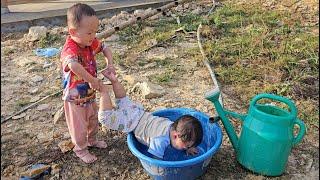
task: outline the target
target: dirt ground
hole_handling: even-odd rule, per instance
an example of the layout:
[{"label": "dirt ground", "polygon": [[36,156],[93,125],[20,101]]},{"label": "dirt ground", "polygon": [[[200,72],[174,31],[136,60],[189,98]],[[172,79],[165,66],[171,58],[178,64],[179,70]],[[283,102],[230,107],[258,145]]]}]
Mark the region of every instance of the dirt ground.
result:
[{"label": "dirt ground", "polygon": [[[41,163],[49,164],[55,170],[45,179],[150,179],[143,169],[138,159],[129,150],[126,141],[126,134],[107,130],[101,127],[98,135],[99,139],[105,140],[108,144],[107,149],[89,149],[99,158],[94,164],[90,165],[85,164],[78,159],[71,150],[63,154],[57,144],[70,138],[65,120],[61,120],[54,124],[52,118],[62,105],[61,94],[49,98],[6,122],[1,124],[1,179],[17,179],[34,164]],[[134,64],[129,67],[116,66],[119,77],[124,84],[131,98],[142,103],[147,111],[154,111],[161,108],[180,107],[186,107],[193,108],[206,113],[210,116],[215,115],[214,105],[204,99],[204,94],[212,88],[209,74],[205,66],[185,56],[189,49],[197,46],[196,35],[190,37],[182,36],[183,40],[176,43],[174,39],[169,46],[155,47],[138,55],[136,61],[145,63],[142,65]],[[26,41],[22,33],[1,34],[1,120],[29,104],[60,90],[59,59],[38,57],[34,53],[35,45]],[[255,174],[242,167],[236,160],[235,153],[226,134],[223,129],[223,142],[220,148],[213,157],[206,172],[199,179],[209,180],[214,179],[319,179],[319,133],[317,127],[310,127],[302,142],[293,148],[289,157],[285,173],[278,177],[267,177]],[[160,85],[167,91],[162,97],[150,99],[144,99],[139,91],[132,90],[134,83],[124,79],[128,75],[139,81],[147,80],[149,76],[163,73],[164,69],[147,60],[155,56],[161,59],[169,58],[174,60],[174,65],[179,68],[179,74],[174,76],[173,80]],[[226,108],[239,112],[246,112],[245,106],[234,100],[232,92],[228,86],[222,88]],[[125,45],[121,44],[116,41],[107,41],[113,52],[121,54],[129,48]],[[233,122],[239,131],[240,123]],[[51,64],[45,68],[43,64]],[[222,129],[222,123],[218,122]]]}]

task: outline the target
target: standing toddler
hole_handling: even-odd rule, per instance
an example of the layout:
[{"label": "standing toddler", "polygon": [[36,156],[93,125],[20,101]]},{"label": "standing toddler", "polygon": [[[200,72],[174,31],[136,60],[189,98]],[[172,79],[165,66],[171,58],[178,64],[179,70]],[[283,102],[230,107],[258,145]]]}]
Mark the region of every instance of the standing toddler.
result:
[{"label": "standing toddler", "polygon": [[85,4],[77,3],[68,9],[67,14],[67,20],[69,36],[67,38],[61,53],[61,66],[63,74],[63,95],[65,115],[68,128],[72,141],[75,145],[73,150],[78,157],[86,163],[91,163],[97,160],[97,157],[88,151],[88,147],[106,148],[107,144],[103,141],[99,141],[95,138],[99,128],[98,124],[97,113],[98,108],[95,99],[95,91],[100,89],[102,83],[97,77],[97,67],[95,57],[97,53],[102,52],[105,56],[108,67],[114,71],[112,63],[112,55],[110,50],[95,37],[99,25],[99,21],[93,8]]}]

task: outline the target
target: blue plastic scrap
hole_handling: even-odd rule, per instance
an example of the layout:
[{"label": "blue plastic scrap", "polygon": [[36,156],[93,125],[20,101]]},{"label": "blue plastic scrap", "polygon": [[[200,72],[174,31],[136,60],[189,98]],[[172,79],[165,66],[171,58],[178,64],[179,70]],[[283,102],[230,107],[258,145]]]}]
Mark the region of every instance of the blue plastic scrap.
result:
[{"label": "blue plastic scrap", "polygon": [[[47,175],[49,175],[51,172],[51,167],[47,167],[49,168],[45,170],[44,171],[39,173],[40,174],[36,174],[32,176],[22,176],[18,179],[21,180],[44,180],[44,176]],[[36,165],[32,165],[31,169],[35,169],[39,168],[43,166],[45,166],[45,164],[34,164]]]},{"label": "blue plastic scrap", "polygon": [[59,48],[38,48],[34,51],[37,56],[49,58],[50,57],[56,56],[61,50],[61,48],[57,49]]}]

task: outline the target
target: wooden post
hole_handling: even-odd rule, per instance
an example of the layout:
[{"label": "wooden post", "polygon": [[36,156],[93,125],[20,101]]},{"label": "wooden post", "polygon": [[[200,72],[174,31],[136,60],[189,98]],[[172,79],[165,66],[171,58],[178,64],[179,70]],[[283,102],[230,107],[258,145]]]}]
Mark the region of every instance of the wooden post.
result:
[{"label": "wooden post", "polygon": [[7,0],[1,0],[1,14],[4,14],[9,12],[8,5],[8,4]]}]

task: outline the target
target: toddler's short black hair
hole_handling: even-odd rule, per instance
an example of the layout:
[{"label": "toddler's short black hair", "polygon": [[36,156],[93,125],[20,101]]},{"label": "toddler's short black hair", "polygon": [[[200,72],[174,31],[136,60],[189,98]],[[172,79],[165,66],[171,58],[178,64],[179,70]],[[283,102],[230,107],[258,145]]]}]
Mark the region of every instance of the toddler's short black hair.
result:
[{"label": "toddler's short black hair", "polygon": [[91,7],[89,5],[80,3],[76,3],[67,10],[67,23],[69,28],[78,28],[80,24],[80,22],[83,16],[96,16],[96,14],[95,10]]},{"label": "toddler's short black hair", "polygon": [[194,142],[193,147],[194,147],[198,146],[201,142],[203,137],[203,131],[202,126],[199,120],[196,118],[190,115],[184,115],[174,122],[172,126],[173,130],[175,130],[180,133],[180,136],[179,136],[183,142],[188,142],[192,141]]}]

